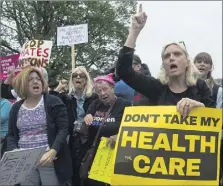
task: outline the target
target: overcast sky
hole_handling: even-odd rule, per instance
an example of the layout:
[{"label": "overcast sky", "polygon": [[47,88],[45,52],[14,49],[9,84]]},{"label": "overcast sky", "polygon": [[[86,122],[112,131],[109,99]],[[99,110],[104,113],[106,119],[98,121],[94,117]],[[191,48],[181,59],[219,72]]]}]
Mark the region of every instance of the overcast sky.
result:
[{"label": "overcast sky", "polygon": [[143,11],[145,11],[148,17],[147,22],[137,41],[136,49],[136,53],[141,57],[142,61],[148,65],[153,76],[157,76],[160,69],[161,61],[161,55],[162,46],[169,41],[184,41],[188,50],[189,54],[193,59],[198,52],[208,52],[212,57],[215,68],[213,72],[214,78],[222,78],[222,1],[184,1],[180,2],[168,1],[137,1],[143,5]]}]

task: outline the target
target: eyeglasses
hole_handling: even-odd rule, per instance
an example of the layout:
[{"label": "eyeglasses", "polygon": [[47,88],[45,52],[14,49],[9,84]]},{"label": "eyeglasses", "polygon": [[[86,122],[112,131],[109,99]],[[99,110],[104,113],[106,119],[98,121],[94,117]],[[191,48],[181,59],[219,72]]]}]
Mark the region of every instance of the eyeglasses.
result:
[{"label": "eyeglasses", "polygon": [[86,78],[86,75],[84,74],[73,73],[72,76],[72,78],[78,78],[76,77],[82,78]]},{"label": "eyeglasses", "polygon": [[28,82],[32,82],[37,81],[37,82],[41,81],[41,78],[37,77],[36,78],[32,77],[30,78],[28,78]]}]

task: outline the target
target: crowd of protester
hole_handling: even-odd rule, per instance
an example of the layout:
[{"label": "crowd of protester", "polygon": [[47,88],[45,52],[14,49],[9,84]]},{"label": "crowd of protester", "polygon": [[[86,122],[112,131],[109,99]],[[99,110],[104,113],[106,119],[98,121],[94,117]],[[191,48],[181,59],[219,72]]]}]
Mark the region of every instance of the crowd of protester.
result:
[{"label": "crowd of protester", "polygon": [[[108,138],[108,145],[114,148],[122,117],[125,107],[145,105],[149,106],[158,105],[175,105],[179,113],[183,116],[187,116],[193,108],[199,107],[222,108],[222,87],[216,84],[212,76],[213,66],[213,61],[209,54],[204,52],[200,53],[191,61],[184,42],[173,42],[164,46],[161,54],[162,64],[160,73],[158,78],[153,78],[147,65],[141,61],[140,57],[134,54],[134,50],[137,39],[146,22],[147,16],[141,11],[132,17],[132,24],[125,44],[120,51],[117,61],[107,74],[98,77],[92,80],[89,73],[85,67],[78,67],[72,70],[69,81],[64,80],[59,82],[48,82],[48,78],[47,71],[43,68],[38,68],[29,66],[24,66],[23,70],[16,76],[14,76],[14,69],[9,67],[7,79],[1,83],[1,150],[2,154],[6,151],[21,149],[40,147],[46,147],[46,151],[40,160],[38,167],[30,173],[29,178],[25,183],[20,183],[21,186],[26,185],[83,185],[102,186],[107,184],[86,178],[82,179],[79,171],[82,160],[92,145],[96,136],[101,123],[105,122],[96,142],[96,148],[99,144],[101,136]],[[17,101],[12,105],[7,99],[14,99]]]}]

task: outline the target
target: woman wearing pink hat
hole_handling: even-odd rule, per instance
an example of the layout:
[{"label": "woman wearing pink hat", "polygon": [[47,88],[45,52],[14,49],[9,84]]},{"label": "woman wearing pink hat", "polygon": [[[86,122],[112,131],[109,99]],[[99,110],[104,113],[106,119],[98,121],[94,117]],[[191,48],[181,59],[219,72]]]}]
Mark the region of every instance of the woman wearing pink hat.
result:
[{"label": "woman wearing pink hat", "polygon": [[[95,92],[98,94],[99,98],[91,103],[88,109],[87,114],[84,119],[85,122],[88,127],[88,143],[90,148],[93,142],[98,131],[100,125],[102,124],[103,126],[99,133],[99,137],[96,143],[96,148],[99,144],[101,137],[105,137],[109,138],[108,142],[113,149],[115,142],[115,138],[118,133],[123,113],[126,106],[130,106],[131,103],[121,98],[115,96],[114,91],[114,87],[115,83],[112,77],[113,74],[108,74],[108,75],[95,78],[94,81]],[[106,185],[102,183],[89,179],[84,181],[84,185],[92,185],[90,186],[99,185]],[[104,124],[103,119],[106,117]],[[108,116],[105,115],[109,112]]]}]

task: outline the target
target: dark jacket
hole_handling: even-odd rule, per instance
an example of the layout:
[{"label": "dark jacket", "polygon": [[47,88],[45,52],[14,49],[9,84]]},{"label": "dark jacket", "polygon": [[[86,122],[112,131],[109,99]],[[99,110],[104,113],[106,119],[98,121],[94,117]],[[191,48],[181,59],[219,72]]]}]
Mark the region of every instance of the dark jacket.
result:
[{"label": "dark jacket", "polygon": [[[64,93],[59,93],[55,91],[50,91],[49,93],[58,97],[62,100],[65,105],[67,109],[68,115],[68,120],[69,124],[68,129],[70,135],[72,135],[73,131],[73,127],[74,127],[73,123],[77,120],[77,111],[76,113],[77,103],[76,98],[74,96],[68,95]],[[88,108],[92,101],[98,98],[99,97],[95,94],[91,94],[93,95],[90,97],[86,97],[85,100],[83,107],[86,113]]]},{"label": "dark jacket", "polygon": [[[69,141],[69,146],[71,153],[73,170],[73,174],[72,179],[73,185],[81,185],[81,180],[79,174],[79,170],[80,164],[82,159],[86,153],[88,146],[86,142],[86,138],[85,137],[83,142],[82,137],[76,133],[73,135],[74,122],[77,120],[77,110],[76,112],[77,105],[77,101],[75,97],[71,95],[68,95],[64,93],[59,93],[54,91],[50,91],[49,93],[57,96],[62,100],[66,107],[67,108],[68,116],[69,128],[68,126],[70,136]],[[83,106],[86,114],[88,108],[92,101],[98,98],[99,97],[95,94],[91,94],[93,95],[90,97],[86,97]]]},{"label": "dark jacket", "polygon": [[[136,106],[152,105],[154,104],[145,96],[137,92],[135,92],[133,105]],[[147,76],[151,76],[151,73],[147,64],[143,63],[142,62],[140,71],[143,75]]]},{"label": "dark jacket", "polygon": [[[66,108],[59,98],[48,94],[44,94],[44,105],[46,114],[47,124],[47,134],[49,147],[57,151],[57,158],[54,162],[55,170],[59,180],[62,183],[64,183],[71,178],[72,173],[71,158],[66,140],[68,133],[68,118]],[[8,134],[6,138],[7,142],[7,151],[12,150],[18,148],[19,135],[19,131],[17,127],[17,118],[19,110],[24,101],[25,100],[20,100],[13,105],[10,113],[9,122]]]},{"label": "dark jacket", "polygon": [[147,76],[151,76],[151,73],[147,64],[143,63],[141,65],[141,70],[140,70],[142,74],[146,75]]},{"label": "dark jacket", "polygon": [[[118,134],[118,131],[121,124],[121,120],[124,112],[125,107],[130,106],[131,106],[131,103],[128,101],[119,97],[118,97],[109,115],[109,121],[106,121],[103,126],[103,129],[101,130],[100,135],[98,142],[99,142],[101,137],[109,137]],[[96,112],[104,113],[104,116],[107,111],[108,111],[109,107],[107,107],[99,100],[101,99],[97,99],[92,102],[88,109],[87,114],[91,114],[94,118],[94,120],[90,126],[88,127],[89,131],[89,135],[88,140],[89,147],[91,146],[93,142],[96,135],[97,131],[99,127],[95,127],[93,123],[97,123],[97,119],[101,116],[97,116]],[[100,122],[100,121],[98,122],[99,124]]]},{"label": "dark jacket", "polygon": [[2,83],[1,86],[1,97],[7,99],[17,99],[12,95],[11,90],[13,89],[11,85],[6,84]]},{"label": "dark jacket", "polygon": [[[122,79],[130,86],[135,90],[140,93],[144,95],[152,101],[154,105],[165,105],[165,101],[167,92],[169,88],[168,85],[162,85],[160,81],[159,80],[152,77],[146,76],[140,73],[135,72],[132,67],[132,64],[134,49],[129,48],[127,47],[123,47],[123,48],[120,52],[117,65],[117,72],[118,76]],[[188,87],[188,90],[189,94],[188,98],[198,101],[202,103],[207,107],[214,107],[214,103],[211,97],[211,93],[205,82],[201,80],[198,80],[196,86],[194,86]]]}]

